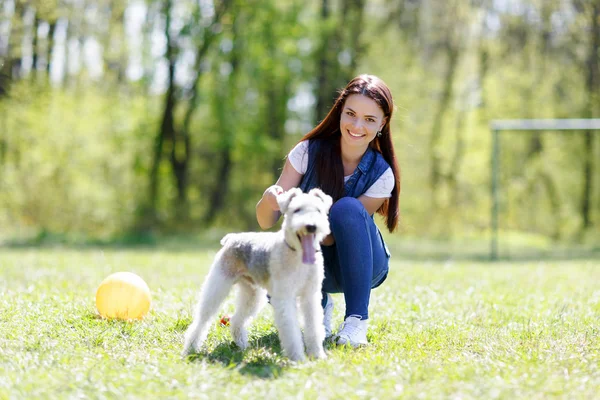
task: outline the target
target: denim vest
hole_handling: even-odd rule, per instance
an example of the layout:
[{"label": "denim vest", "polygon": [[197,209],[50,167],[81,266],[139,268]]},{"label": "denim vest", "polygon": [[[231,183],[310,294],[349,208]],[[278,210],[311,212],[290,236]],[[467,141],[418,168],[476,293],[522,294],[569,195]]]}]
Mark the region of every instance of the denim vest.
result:
[{"label": "denim vest", "polygon": [[[366,192],[383,174],[389,168],[388,164],[380,153],[368,147],[359,164],[349,179],[345,182],[344,189],[344,197],[352,197],[357,198]],[[311,188],[320,187],[317,181],[316,160],[321,144],[320,140],[310,140],[308,148],[308,163],[307,170],[303,177],[299,186],[304,192],[308,192]]]},{"label": "denim vest", "polygon": [[[357,198],[365,193],[383,174],[389,167],[389,165],[380,153],[368,147],[359,164],[349,179],[345,182],[344,189],[344,197],[352,197]],[[308,164],[306,173],[303,176],[299,186],[305,194],[311,189],[319,186],[317,181],[318,177],[318,173],[316,169],[316,160],[321,144],[321,140],[310,140],[308,148]],[[379,231],[380,236],[388,257],[391,255]]]}]

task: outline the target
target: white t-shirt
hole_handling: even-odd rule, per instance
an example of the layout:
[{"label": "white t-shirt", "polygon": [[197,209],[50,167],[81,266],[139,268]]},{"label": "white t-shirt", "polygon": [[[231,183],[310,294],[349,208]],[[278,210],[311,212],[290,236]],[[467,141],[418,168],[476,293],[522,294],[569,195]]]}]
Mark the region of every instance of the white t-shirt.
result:
[{"label": "white t-shirt", "polygon": [[[378,179],[373,185],[368,188],[364,195],[373,198],[390,198],[395,185],[395,181],[392,169],[389,166],[387,169]],[[308,165],[308,151],[309,141],[305,140],[300,142],[292,149],[288,155],[288,159],[295,170],[299,173],[303,175],[306,173]],[[344,180],[347,181],[351,176],[344,176]]]}]

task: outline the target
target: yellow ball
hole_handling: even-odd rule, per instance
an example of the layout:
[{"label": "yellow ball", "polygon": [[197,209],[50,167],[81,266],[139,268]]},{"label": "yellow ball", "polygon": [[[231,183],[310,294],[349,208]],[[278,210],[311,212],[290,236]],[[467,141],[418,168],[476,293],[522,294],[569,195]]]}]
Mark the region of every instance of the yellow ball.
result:
[{"label": "yellow ball", "polygon": [[96,293],[96,304],[98,311],[102,317],[112,319],[114,318],[124,320],[139,319],[143,318],[150,308],[151,302],[151,296],[149,287],[141,277],[131,272],[117,272],[106,277],[99,286]]}]

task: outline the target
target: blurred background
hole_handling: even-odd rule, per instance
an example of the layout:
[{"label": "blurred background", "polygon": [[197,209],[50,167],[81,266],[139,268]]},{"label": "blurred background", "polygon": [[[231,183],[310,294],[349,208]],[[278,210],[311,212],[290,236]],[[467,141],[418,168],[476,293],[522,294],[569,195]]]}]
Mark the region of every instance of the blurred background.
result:
[{"label": "blurred background", "polygon": [[[462,254],[486,258],[489,253],[491,196],[492,119],[600,118],[600,0],[120,0],[0,0],[0,242],[6,245],[28,243],[147,243],[163,237],[219,237],[222,232],[258,229],[253,208],[266,187],[276,182],[288,150],[326,114],[340,88],[360,72],[378,75],[391,87],[396,106],[392,131],[402,174],[401,219],[399,231],[386,237],[401,254],[428,256]],[[499,166],[499,254],[516,257],[528,254],[600,254],[600,139],[598,131],[534,131],[502,133]]]}]

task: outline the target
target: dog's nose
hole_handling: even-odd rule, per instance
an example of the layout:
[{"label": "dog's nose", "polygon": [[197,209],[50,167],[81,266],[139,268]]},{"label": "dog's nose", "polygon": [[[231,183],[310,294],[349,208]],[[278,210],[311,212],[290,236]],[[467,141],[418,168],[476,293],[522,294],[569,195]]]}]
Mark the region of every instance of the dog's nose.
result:
[{"label": "dog's nose", "polygon": [[316,230],[316,226],[314,225],[307,225],[306,228],[307,232],[310,233],[314,233]]}]

